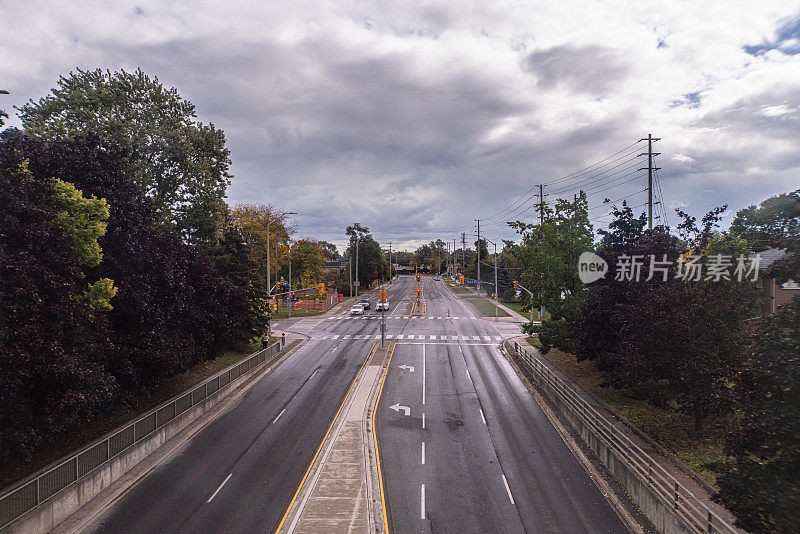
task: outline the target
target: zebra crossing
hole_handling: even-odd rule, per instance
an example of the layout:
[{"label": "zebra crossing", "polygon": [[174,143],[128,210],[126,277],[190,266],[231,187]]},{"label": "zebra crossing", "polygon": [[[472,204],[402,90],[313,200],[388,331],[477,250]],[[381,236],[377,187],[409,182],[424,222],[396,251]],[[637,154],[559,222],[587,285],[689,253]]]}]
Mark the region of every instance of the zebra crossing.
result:
[{"label": "zebra crossing", "polygon": [[[465,320],[476,320],[479,318],[464,316],[420,316],[398,315],[387,316],[386,317],[387,320],[440,320],[444,319]],[[380,315],[363,315],[359,316],[343,315],[325,317],[324,320],[380,320]]]},{"label": "zebra crossing", "polygon": [[[386,339],[422,341],[480,341],[484,342],[499,341],[503,339],[501,335],[445,335],[423,334],[386,334]],[[355,339],[368,340],[381,340],[381,334],[321,334],[319,335],[312,335],[310,339],[325,340],[351,340]]]}]

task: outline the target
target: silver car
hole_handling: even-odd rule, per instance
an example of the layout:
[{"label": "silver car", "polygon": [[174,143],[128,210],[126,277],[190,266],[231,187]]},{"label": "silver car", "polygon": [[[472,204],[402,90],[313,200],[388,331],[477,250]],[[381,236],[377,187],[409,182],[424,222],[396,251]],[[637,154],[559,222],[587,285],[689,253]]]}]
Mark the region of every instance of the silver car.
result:
[{"label": "silver car", "polygon": [[354,304],[350,309],[350,315],[363,315],[364,313],[364,307],[360,304]]}]

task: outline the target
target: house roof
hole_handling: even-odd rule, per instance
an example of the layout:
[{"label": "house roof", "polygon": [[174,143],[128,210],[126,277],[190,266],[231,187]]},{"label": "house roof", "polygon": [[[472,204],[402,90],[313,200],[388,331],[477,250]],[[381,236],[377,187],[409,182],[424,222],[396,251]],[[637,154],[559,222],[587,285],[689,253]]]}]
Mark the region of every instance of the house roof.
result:
[{"label": "house roof", "polygon": [[770,266],[777,261],[787,256],[787,251],[782,249],[776,248],[772,248],[757,253],[750,256],[751,259],[758,255],[761,257],[760,264],[760,268],[764,269]]}]

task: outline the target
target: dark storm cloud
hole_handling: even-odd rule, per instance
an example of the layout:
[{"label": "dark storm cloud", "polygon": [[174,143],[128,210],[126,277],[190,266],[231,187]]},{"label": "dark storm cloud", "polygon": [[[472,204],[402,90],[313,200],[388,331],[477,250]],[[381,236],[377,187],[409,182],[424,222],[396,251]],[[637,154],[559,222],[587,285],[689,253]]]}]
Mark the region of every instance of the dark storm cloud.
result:
[{"label": "dark storm cloud", "polygon": [[[304,4],[240,3],[136,1],[136,7],[81,1],[69,6],[32,0],[0,8],[7,38],[0,45],[0,83],[13,90],[6,107],[45,95],[60,75],[74,68],[144,69],[197,105],[198,118],[225,130],[233,162],[229,202],[266,202],[297,213],[299,235],[342,241],[345,227],[355,221],[368,225],[381,242],[425,241],[466,231],[468,240],[473,219],[497,212],[537,184],[549,182],[603,158],[650,132],[665,138],[659,144],[665,197],[699,212],[724,197],[726,179],[744,206],[763,196],[788,189],[789,174],[800,162],[796,153],[800,92],[789,21],[796,17],[796,5],[782,10],[793,17],[763,14],[738,18],[732,6],[710,22],[688,13],[667,17],[659,5],[640,4],[641,16],[592,3],[592,9],[567,9],[560,4],[430,3],[420,6],[389,0],[376,4]],[[641,182],[591,194],[590,205],[642,190]],[[495,238],[511,236],[502,219],[486,226]],[[742,46],[763,41],[772,48],[753,57]],[[518,216],[530,219],[534,215],[527,205]],[[741,37],[756,21],[760,30]],[[652,18],[663,17],[655,32]]]},{"label": "dark storm cloud", "polygon": [[583,46],[563,45],[531,52],[526,59],[526,68],[537,77],[539,85],[545,88],[553,88],[561,85],[576,91],[598,96],[604,96],[611,92],[620,81],[624,79],[629,70],[621,52],[600,45],[587,45]]}]

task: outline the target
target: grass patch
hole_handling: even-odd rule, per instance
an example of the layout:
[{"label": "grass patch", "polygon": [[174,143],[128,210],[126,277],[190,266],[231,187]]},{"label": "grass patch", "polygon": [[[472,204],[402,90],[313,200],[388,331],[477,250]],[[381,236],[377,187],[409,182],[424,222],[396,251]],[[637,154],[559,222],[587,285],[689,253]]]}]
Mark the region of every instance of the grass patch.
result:
[{"label": "grass patch", "polygon": [[[26,462],[16,461],[3,462],[0,466],[0,488],[3,488],[29,475],[39,469],[89,443],[117,427],[133,419],[186,390],[199,382],[236,363],[261,348],[260,340],[242,344],[227,351],[217,358],[196,364],[184,372],[164,379],[159,383],[145,391],[134,400],[135,407],[89,421],[67,434],[63,434],[59,440],[54,440],[44,444],[37,449],[30,460]],[[270,344],[277,338],[271,337]]]},{"label": "grass patch", "polygon": [[465,287],[461,285],[450,285],[450,288],[452,292],[459,295],[463,295],[472,294],[473,292]]},{"label": "grass patch", "polygon": [[[730,414],[719,416],[711,416],[705,421],[704,430],[700,432],[695,432],[693,417],[675,410],[653,406],[645,400],[632,398],[625,390],[604,386],[607,380],[606,374],[597,369],[593,361],[577,361],[573,355],[552,348],[545,356],[558,365],[584,387],[597,395],[616,411],[636,425],[666,449],[677,456],[684,464],[716,488],[716,475],[713,465],[724,460],[723,448],[726,436],[735,424],[735,416]],[[534,344],[529,337],[529,343]]]},{"label": "grass patch", "polygon": [[526,338],[526,341],[532,346],[538,350],[541,350],[542,346],[542,345],[539,339],[538,340],[538,335],[533,335],[535,336],[530,336]]},{"label": "grass patch", "polygon": [[[325,312],[315,310],[293,310],[290,317],[307,317],[319,315]],[[272,319],[282,319],[289,318],[289,311],[288,307],[278,307],[277,311],[272,313]]]},{"label": "grass patch", "polygon": [[[495,317],[495,304],[491,301],[482,297],[476,296],[468,296],[463,299],[474,306],[483,317]],[[497,312],[498,317],[507,317],[511,315],[503,309],[498,307]]]}]

